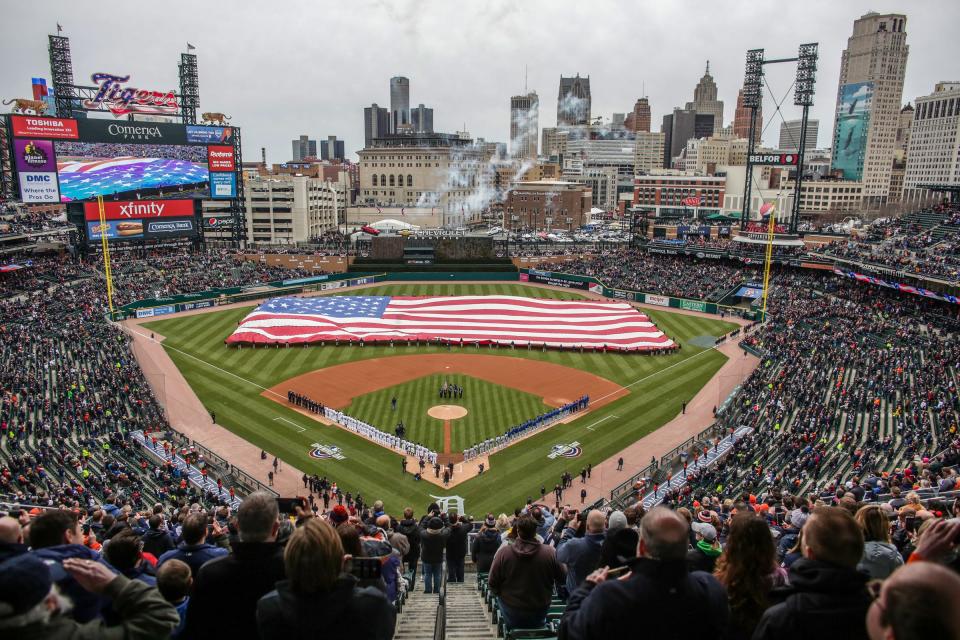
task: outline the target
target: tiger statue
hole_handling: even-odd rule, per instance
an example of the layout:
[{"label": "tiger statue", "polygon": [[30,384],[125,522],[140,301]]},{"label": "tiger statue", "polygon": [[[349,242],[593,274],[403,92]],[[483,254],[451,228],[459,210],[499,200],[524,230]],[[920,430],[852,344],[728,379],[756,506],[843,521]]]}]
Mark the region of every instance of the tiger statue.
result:
[{"label": "tiger statue", "polygon": [[202,114],[202,121],[206,124],[216,124],[225,125],[227,121],[231,119],[230,117],[218,112],[209,112]]},{"label": "tiger statue", "polygon": [[46,101],[17,98],[1,102],[4,105],[14,104],[12,111],[25,114],[29,111],[33,111],[34,115],[43,115],[48,107]]}]

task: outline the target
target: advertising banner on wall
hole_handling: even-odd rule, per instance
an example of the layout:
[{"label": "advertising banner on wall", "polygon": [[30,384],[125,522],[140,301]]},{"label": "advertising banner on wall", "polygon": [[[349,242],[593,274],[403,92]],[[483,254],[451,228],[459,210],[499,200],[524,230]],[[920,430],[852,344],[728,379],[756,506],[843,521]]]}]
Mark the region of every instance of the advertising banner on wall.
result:
[{"label": "advertising banner on wall", "polygon": [[648,294],[644,294],[644,301],[648,304],[660,306],[668,307],[670,303],[670,298],[667,296],[654,295]]},{"label": "advertising banner on wall", "polygon": [[864,155],[868,136],[874,86],[872,82],[844,84],[840,90],[840,97],[836,119],[836,128],[834,136],[834,153],[831,166],[835,170],[842,170],[844,180],[861,181],[863,171]]},{"label": "advertising banner on wall", "polygon": [[21,116],[13,115],[11,119],[14,137],[33,137],[51,139],[79,139],[77,121],[73,119],[66,119],[30,116]]},{"label": "advertising banner on wall", "polygon": [[210,182],[210,188],[211,198],[216,199],[230,199],[236,197],[237,190],[235,173],[211,173],[209,174]]},{"label": "advertising banner on wall", "polygon": [[216,146],[212,145],[208,147],[208,153],[209,171],[216,172],[226,171],[231,172],[235,171],[234,154],[234,150],[232,146]]},{"label": "advertising banner on wall", "polygon": [[555,276],[549,272],[540,271],[531,269],[528,273],[528,281],[531,282],[545,284],[565,288],[571,288],[587,290],[590,283],[586,281],[569,280],[564,277]]},{"label": "advertising banner on wall", "polygon": [[155,200],[151,201],[136,201],[104,202],[104,213],[105,223],[100,224],[98,203],[85,203],[84,212],[87,228],[88,240],[92,242],[100,241],[104,235],[109,240],[141,240],[164,239],[195,236],[197,232],[194,216],[194,204],[192,200]]},{"label": "advertising banner on wall", "polygon": [[21,200],[26,203],[60,203],[60,197],[56,173],[46,172],[21,172],[18,174],[20,187]]}]

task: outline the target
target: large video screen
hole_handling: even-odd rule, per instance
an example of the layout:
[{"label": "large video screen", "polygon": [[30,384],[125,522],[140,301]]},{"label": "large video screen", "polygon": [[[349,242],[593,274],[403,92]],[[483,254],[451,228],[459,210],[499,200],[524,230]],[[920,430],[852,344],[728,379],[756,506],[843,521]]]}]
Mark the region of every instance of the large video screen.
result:
[{"label": "large video screen", "polygon": [[24,202],[68,202],[91,201],[100,196],[114,201],[152,199],[229,199],[237,196],[236,170],[238,161],[233,147],[235,130],[231,127],[90,119],[64,119],[28,116],[11,116],[15,161]]}]

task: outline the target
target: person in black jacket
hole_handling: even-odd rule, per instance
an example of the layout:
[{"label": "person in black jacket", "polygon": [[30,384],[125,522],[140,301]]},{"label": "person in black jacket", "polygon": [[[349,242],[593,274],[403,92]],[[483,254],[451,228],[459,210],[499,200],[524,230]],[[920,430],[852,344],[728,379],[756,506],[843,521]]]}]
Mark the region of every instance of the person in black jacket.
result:
[{"label": "person in black jacket", "polygon": [[641,636],[650,638],[688,640],[691,636],[691,628],[684,621],[695,620],[697,635],[705,637],[723,637],[729,616],[725,590],[713,576],[702,572],[688,572],[686,562],[688,525],[684,518],[665,507],[657,507],[646,514],[641,523],[638,559],[631,563],[631,572],[622,579],[607,579],[608,568],[602,567],[594,572],[571,594],[561,624],[560,637],[569,640],[592,638],[624,638]]},{"label": "person in black jacket", "polygon": [[417,522],[414,518],[414,513],[412,508],[408,507],[404,510],[404,518],[398,524],[396,528],[397,532],[406,536],[409,543],[409,551],[404,555],[403,560],[406,566],[407,570],[411,572],[411,580],[409,585],[409,589],[413,589],[415,585],[416,572],[421,553],[420,544],[420,530]]},{"label": "person in black jacket", "polygon": [[846,510],[835,507],[817,507],[803,527],[802,556],[791,565],[789,572],[789,586],[772,591],[771,600],[780,602],[769,608],[761,618],[753,635],[754,640],[787,640],[815,637],[819,640],[867,640],[865,617],[872,600],[865,586],[869,576],[856,570],[863,553],[864,541],[860,527]]},{"label": "person in black jacket", "polygon": [[468,535],[472,528],[472,523],[456,514],[450,514],[449,518],[450,526],[450,533],[446,545],[446,556],[449,582],[464,582],[464,566],[468,543]]},{"label": "person in black jacket", "polygon": [[261,597],[275,588],[276,583],[285,577],[282,547],[276,542],[280,527],[279,513],[275,496],[259,490],[246,497],[238,510],[239,541],[234,545],[230,554],[210,561],[202,566],[194,581],[194,590],[188,606],[184,638],[207,639],[220,636],[236,638],[249,637],[256,626],[256,604]]},{"label": "person in black jacket", "polygon": [[163,520],[162,516],[158,514],[154,514],[149,517],[148,523],[149,529],[142,535],[143,547],[143,552],[151,554],[155,557],[158,558],[166,552],[172,550],[176,546],[168,532],[162,528]]},{"label": "person in black jacket", "polygon": [[393,637],[396,611],[381,591],[373,587],[360,588],[355,577],[341,572],[352,557],[345,555],[339,534],[328,524],[317,518],[309,518],[293,534],[287,544],[283,555],[287,579],[278,582],[277,588],[261,598],[256,607],[257,628],[261,639],[314,638],[349,637],[355,640],[389,640]]},{"label": "person in black jacket", "polygon": [[450,528],[444,527],[442,519],[435,516],[428,519],[425,527],[421,525],[420,533],[425,593],[440,593],[444,555],[447,540],[450,534]]},{"label": "person in black jacket", "polygon": [[496,526],[496,519],[492,513],[488,513],[482,527],[477,535],[474,539],[471,548],[471,556],[476,566],[477,571],[481,573],[488,573],[494,557],[502,542],[502,538]]}]

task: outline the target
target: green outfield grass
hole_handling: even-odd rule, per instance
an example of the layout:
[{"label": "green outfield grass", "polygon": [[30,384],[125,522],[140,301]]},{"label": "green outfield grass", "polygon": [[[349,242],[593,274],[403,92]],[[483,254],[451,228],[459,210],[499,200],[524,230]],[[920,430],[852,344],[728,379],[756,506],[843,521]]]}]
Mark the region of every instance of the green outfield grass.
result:
[{"label": "green outfield grass", "polygon": [[[263,390],[302,373],[357,360],[395,355],[448,352],[446,347],[387,346],[236,349],[225,347],[224,341],[253,306],[146,323],[147,329],[167,337],[163,345],[208,410],[216,413],[218,422],[254,444],[302,470],[331,477],[347,490],[361,490],[366,497],[383,499],[392,513],[408,505],[423,510],[432,495],[462,495],[469,513],[508,511],[539,492],[540,485],[552,487],[564,470],[576,472],[589,462],[597,464],[670,420],[721,367],[726,358],[715,350],[707,351],[690,343],[691,337],[723,335],[737,326],[729,322],[662,311],[646,311],[659,328],[683,346],[680,351],[661,356],[510,349],[509,356],[542,360],[591,372],[630,388],[630,394],[572,422],[556,425],[493,456],[490,472],[447,491],[400,474],[400,456],[338,428],[325,426],[260,395]],[[583,297],[574,292],[545,289],[523,284],[438,284],[392,284],[362,290],[362,295],[509,295],[570,299]],[[314,441],[341,447],[347,459],[317,461],[307,455]],[[575,460],[546,458],[553,444],[575,442],[582,444],[583,455]],[[352,295],[351,291],[337,291],[336,295]],[[498,351],[484,349],[479,352],[487,355]]]},{"label": "green outfield grass", "polygon": [[[452,421],[451,452],[461,452],[466,448],[499,434],[511,427],[551,410],[540,398],[527,393],[464,375],[445,375],[435,374],[370,393],[354,399],[344,412],[390,433],[399,421],[403,421],[407,434],[407,439],[424,445],[435,451],[443,452],[443,421],[429,416],[426,412],[433,406],[442,404],[463,406],[468,412],[466,416]],[[439,389],[444,380],[464,388],[463,398],[439,398]],[[391,410],[391,400],[395,396],[398,400],[397,411]]]}]

